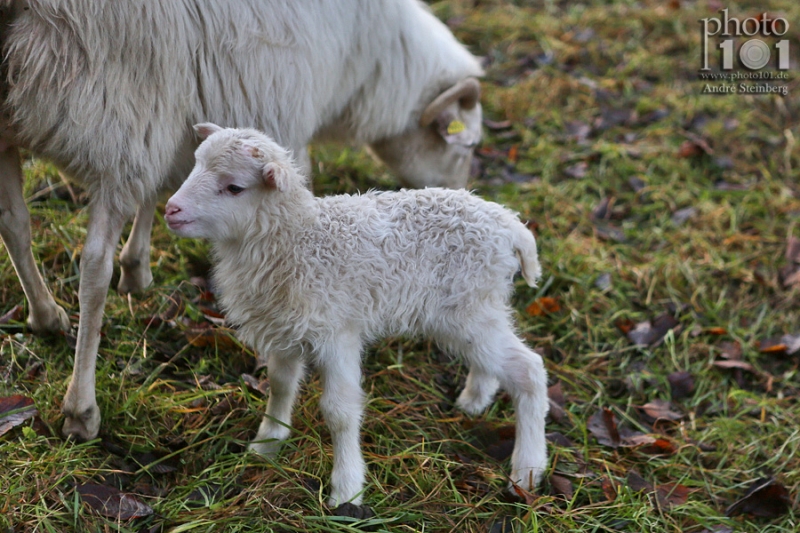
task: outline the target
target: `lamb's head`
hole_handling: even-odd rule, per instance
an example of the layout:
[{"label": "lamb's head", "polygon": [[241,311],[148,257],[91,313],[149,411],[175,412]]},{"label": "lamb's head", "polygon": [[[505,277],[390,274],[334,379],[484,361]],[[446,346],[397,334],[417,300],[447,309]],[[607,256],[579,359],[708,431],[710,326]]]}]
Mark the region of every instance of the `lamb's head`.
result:
[{"label": "lamb's head", "polygon": [[419,188],[434,186],[457,188],[465,187],[469,178],[473,152],[482,135],[482,112],[480,102],[480,86],[477,79],[470,77],[462,80],[443,92],[430,103],[423,112],[418,123],[402,134],[373,143],[369,148],[394,171],[403,185]]},{"label": "lamb's head", "polygon": [[208,123],[195,125],[195,130],[203,141],[195,153],[196,165],[187,179],[166,205],[165,218],[171,230],[183,237],[207,238],[213,241],[222,241],[239,238],[244,230],[251,225],[262,207],[300,190],[307,191],[306,179],[295,168],[289,152],[264,134],[255,130],[224,128]]}]

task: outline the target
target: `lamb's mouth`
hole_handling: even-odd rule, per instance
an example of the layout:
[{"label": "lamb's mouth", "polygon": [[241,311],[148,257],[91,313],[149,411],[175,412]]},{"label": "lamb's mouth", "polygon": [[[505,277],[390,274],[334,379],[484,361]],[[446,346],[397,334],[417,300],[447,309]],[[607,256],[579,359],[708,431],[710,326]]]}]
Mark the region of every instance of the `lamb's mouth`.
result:
[{"label": "lamb's mouth", "polygon": [[194,222],[191,220],[167,220],[168,228],[173,231],[178,232]]}]

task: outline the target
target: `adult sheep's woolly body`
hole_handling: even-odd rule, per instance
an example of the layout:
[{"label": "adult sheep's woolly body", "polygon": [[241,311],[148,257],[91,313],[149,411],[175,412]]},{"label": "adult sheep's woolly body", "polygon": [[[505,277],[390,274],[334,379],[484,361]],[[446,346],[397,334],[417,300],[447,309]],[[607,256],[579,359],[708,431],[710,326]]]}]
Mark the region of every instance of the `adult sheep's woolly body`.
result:
[{"label": "adult sheep's woolly body", "polygon": [[[281,203],[281,214],[267,208],[257,214],[246,231],[235,240],[215,244],[215,277],[229,321],[240,326],[241,339],[267,353],[273,348],[283,350],[293,345],[306,345],[313,351],[344,328],[362,331],[366,343],[388,334],[435,334],[444,349],[457,349],[443,333],[456,324],[474,325],[467,317],[482,316],[481,308],[508,308],[506,302],[513,286],[512,277],[520,268],[519,254],[529,269],[523,271],[531,284],[538,276],[535,239],[519,222],[515,214],[496,204],[488,203],[464,191],[428,189],[419,191],[373,192],[357,196],[344,195],[315,199],[309,194],[292,204]],[[478,331],[452,331],[452,339],[481,335]]]},{"label": "adult sheep's woolly body", "polygon": [[27,0],[28,10],[18,16],[5,39],[9,86],[7,108],[19,139],[36,154],[48,157],[89,188],[92,197],[127,213],[168,183],[177,185],[190,168],[193,142],[189,125],[203,121],[258,127],[298,153],[314,134],[359,142],[372,141],[401,133],[411,116],[420,116],[419,106],[462,77],[482,74],[478,63],[422,4],[394,0],[317,2],[289,0],[239,0],[232,2],[175,0],[145,0],[122,2],[115,0]]}]

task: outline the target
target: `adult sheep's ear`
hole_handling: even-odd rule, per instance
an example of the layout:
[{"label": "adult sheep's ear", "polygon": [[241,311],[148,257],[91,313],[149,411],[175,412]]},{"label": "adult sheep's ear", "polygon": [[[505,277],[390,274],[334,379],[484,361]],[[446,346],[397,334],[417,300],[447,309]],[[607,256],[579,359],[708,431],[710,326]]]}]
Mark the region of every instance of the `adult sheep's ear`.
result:
[{"label": "adult sheep's ear", "polygon": [[457,144],[470,147],[475,145],[480,141],[482,134],[481,124],[482,120],[482,113],[480,103],[480,84],[476,78],[470,77],[462,80],[443,92],[427,106],[420,118],[420,126],[426,128],[432,124],[436,126],[437,131],[448,144]]},{"label": "adult sheep's ear", "polygon": [[194,126],[194,129],[198,135],[201,140],[204,140],[214,133],[220,131],[224,128],[212,123],[199,123]]},{"label": "adult sheep's ear", "polygon": [[263,166],[262,176],[264,184],[270,189],[274,189],[280,192],[285,192],[289,187],[291,172],[287,167],[275,162],[268,162]]}]

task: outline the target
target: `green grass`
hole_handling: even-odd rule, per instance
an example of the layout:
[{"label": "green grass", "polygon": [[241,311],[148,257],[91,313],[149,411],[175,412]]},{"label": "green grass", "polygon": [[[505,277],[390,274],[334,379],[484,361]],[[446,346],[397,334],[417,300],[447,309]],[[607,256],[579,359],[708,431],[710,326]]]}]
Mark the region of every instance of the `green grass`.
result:
[{"label": "green grass", "polygon": [[[798,234],[800,137],[796,57],[789,97],[702,94],[696,74],[700,59],[699,18],[714,16],[713,2],[626,1],[549,2],[444,0],[431,7],[473,51],[489,60],[482,101],[487,119],[512,122],[507,129],[486,129],[478,174],[470,185],[482,196],[509,205],[535,226],[544,272],[539,290],[519,284],[514,299],[521,334],[544,355],[552,383],[561,382],[566,414],[547,428],[571,439],[572,446],[551,444],[548,478],[531,502],[514,501],[504,495],[508,463],[494,458],[514,414],[502,394],[485,415],[472,420],[452,408],[466,371],[423,340],[388,339],[369,349],[365,362],[366,416],[361,434],[370,477],[365,500],[378,514],[372,526],[384,531],[695,532],[722,526],[738,532],[795,532],[799,528],[796,510],[775,518],[724,517],[725,510],[758,478],[772,475],[787,488],[795,508],[800,494],[800,405],[798,401],[798,357],[759,353],[758,340],[800,332],[800,291],[780,283],[787,237]],[[266,398],[244,385],[243,372],[265,379],[250,350],[232,343],[193,347],[185,331],[202,316],[200,292],[188,279],[206,273],[205,244],[172,237],[161,219],[155,225],[152,256],[155,284],[145,294],[129,299],[110,292],[97,372],[98,401],[103,414],[102,441],[74,444],[60,439],[60,403],[71,373],[72,349],[69,337],[37,338],[18,321],[0,326],[0,395],[23,394],[34,399],[40,417],[0,437],[0,526],[12,531],[348,531],[353,527],[325,509],[332,446],[318,410],[318,376],[310,374],[295,411],[293,436],[275,462],[265,464],[242,452],[258,425]],[[78,265],[87,217],[79,190],[75,204],[51,166],[34,160],[26,168],[34,235],[34,252],[58,301],[77,319]],[[396,186],[394,179],[361,150],[318,145],[312,149],[317,195]],[[666,455],[600,445],[587,429],[587,420],[601,407],[609,407],[628,427],[670,439],[675,451]],[[105,483],[135,494],[156,511],[152,516],[119,523],[84,506],[74,487],[88,482]],[[669,311],[681,324],[656,347],[635,347],[616,326],[623,320],[638,322]],[[653,496],[629,486],[631,469],[652,484],[678,483],[690,490],[685,502],[672,507],[655,505]],[[25,302],[6,254],[0,261],[0,313]],[[683,419],[653,429],[637,408],[655,399],[670,400]],[[740,373],[714,367],[727,340],[741,343],[742,359],[759,371]],[[688,370],[695,379],[695,391],[686,398],[672,399],[667,375]],[[164,311],[176,290],[187,306],[172,322],[147,327],[147,318]],[[800,5],[790,0],[775,0],[766,8],[800,24]],[[541,296],[556,298],[560,311],[532,317],[525,309]],[[569,499],[552,494],[550,479],[553,473],[569,478],[575,491]],[[681,144],[699,136],[714,152],[681,158]],[[765,2],[726,3],[732,15],[750,16],[764,10]],[[604,198],[613,198],[608,219],[596,222],[591,214]],[[671,221],[674,212],[692,206],[695,214],[680,225]],[[140,465],[132,452],[151,452],[162,462]],[[578,124],[593,127],[591,136],[569,135]],[[571,178],[569,168],[585,162],[585,176]],[[792,54],[800,53],[796,32],[790,31]],[[603,482],[617,487],[613,501],[604,493]],[[599,288],[595,282],[608,273],[611,287]],[[108,441],[124,447],[112,454]]]}]

